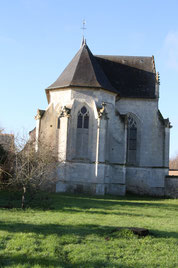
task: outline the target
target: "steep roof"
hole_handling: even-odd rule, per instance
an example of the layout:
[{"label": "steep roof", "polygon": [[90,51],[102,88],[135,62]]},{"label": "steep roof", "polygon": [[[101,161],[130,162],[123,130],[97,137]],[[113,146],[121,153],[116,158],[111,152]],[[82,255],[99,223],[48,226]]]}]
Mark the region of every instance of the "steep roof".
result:
[{"label": "steep roof", "polygon": [[84,43],[78,52],[62,73],[54,83],[47,88],[48,89],[52,89],[59,88],[76,86],[79,87],[88,87],[101,88],[114,92],[116,92],[115,88],[113,88],[96,59],[91,52],[86,44]]},{"label": "steep roof", "polygon": [[47,91],[53,89],[58,89],[66,87],[84,87],[99,88],[105,89],[112,92],[118,93],[120,97],[143,98],[156,98],[155,93],[156,73],[154,61],[154,57],[144,57],[122,56],[112,56],[98,55],[94,56],[84,41],[80,49],[62,73],[54,83],[47,88]]},{"label": "steep roof", "polygon": [[154,62],[154,57],[120,56],[105,56],[95,56],[97,59],[105,74],[113,87],[117,90],[121,97],[150,98],[155,98],[155,94],[156,72]]}]

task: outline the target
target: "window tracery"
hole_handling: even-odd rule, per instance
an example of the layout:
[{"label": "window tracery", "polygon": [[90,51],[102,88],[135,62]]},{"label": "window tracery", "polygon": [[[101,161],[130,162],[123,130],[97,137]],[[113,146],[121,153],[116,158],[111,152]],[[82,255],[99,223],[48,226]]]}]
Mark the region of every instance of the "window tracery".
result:
[{"label": "window tracery", "polygon": [[77,128],[83,128],[88,129],[89,127],[89,112],[87,110],[85,106],[84,105],[78,113]]},{"label": "window tracery", "polygon": [[127,163],[130,164],[136,164],[137,150],[137,124],[134,118],[130,115],[128,116],[127,127]]},{"label": "window tracery", "polygon": [[77,129],[76,136],[77,134],[76,141],[76,157],[80,159],[84,159],[88,158],[88,148],[89,130],[89,112],[85,106],[83,106],[79,111],[77,115]]}]

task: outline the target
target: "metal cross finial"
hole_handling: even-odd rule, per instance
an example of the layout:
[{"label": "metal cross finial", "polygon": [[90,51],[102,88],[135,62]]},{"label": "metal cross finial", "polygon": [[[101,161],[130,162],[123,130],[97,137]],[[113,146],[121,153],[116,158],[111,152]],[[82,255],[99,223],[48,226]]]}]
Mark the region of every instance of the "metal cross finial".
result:
[{"label": "metal cross finial", "polygon": [[83,24],[81,29],[83,30],[83,37],[84,35],[84,30],[86,30],[86,26],[85,28],[86,24],[86,20],[84,18],[82,24]]}]

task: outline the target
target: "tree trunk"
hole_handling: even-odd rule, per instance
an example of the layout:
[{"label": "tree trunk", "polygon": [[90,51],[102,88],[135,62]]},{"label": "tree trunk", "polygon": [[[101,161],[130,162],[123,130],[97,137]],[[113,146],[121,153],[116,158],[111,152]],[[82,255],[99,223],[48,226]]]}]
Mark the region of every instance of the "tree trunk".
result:
[{"label": "tree trunk", "polygon": [[22,200],[21,207],[23,209],[25,209],[25,200],[26,188],[27,187],[23,186]]}]

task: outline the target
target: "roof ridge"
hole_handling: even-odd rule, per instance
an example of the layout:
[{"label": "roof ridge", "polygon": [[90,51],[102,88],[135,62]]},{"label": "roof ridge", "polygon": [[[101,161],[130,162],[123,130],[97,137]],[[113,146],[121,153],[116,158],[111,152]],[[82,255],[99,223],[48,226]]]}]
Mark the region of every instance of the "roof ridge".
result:
[{"label": "roof ridge", "polygon": [[111,55],[107,54],[109,55],[93,55],[96,57],[122,57],[137,58],[152,58],[152,56],[137,56],[123,55]]},{"label": "roof ridge", "polygon": [[[76,55],[77,57],[77,54],[81,54],[80,55],[77,62],[76,66],[78,66],[78,64],[80,60],[82,52],[85,46],[86,48],[87,46],[84,42],[81,47],[77,53]],[[77,71],[77,67],[76,67],[71,80],[72,82],[74,78]]]},{"label": "roof ridge", "polygon": [[[94,74],[95,72],[95,77],[98,83],[99,84],[100,84],[98,80],[98,79],[95,68],[93,68]],[[89,48],[88,48],[90,52],[93,56],[94,60],[96,60],[95,57],[95,55],[93,55]],[[99,64],[100,69],[102,69],[102,68]],[[106,76],[103,70],[102,70],[105,76]],[[89,56],[90,58],[90,53]],[[91,58],[90,59],[91,61]],[[98,62],[97,63],[98,65]]]},{"label": "roof ridge", "polygon": [[[93,64],[91,56],[92,55],[94,59],[95,57],[94,56],[87,45],[88,44],[83,44],[83,46],[81,47],[83,51],[83,47],[84,49],[85,47],[88,54],[88,56],[90,60],[93,72],[94,72],[95,78],[97,81],[99,87],[100,84],[98,80],[96,72],[94,67]],[[74,74],[74,76],[72,77],[74,77],[76,72],[78,71],[76,67]],[[81,55],[80,56],[81,58]]]},{"label": "roof ridge", "polygon": [[[98,70],[101,71],[104,76],[103,75],[103,79],[107,82],[109,86],[112,90],[113,91],[118,93],[116,89],[113,87],[104,71],[102,67],[97,60],[95,56],[96,55],[93,55],[89,48],[89,46],[88,48],[87,46],[89,53],[90,51],[89,56],[93,67],[95,63],[95,67],[98,67]],[[94,67],[93,69],[95,76],[96,79],[98,83],[101,87],[101,88],[106,89],[108,89],[103,87],[102,86],[102,85],[99,80],[98,78],[100,78],[99,74],[98,76]],[[90,55],[94,56],[91,59]],[[91,61],[93,60],[94,62]]]}]

